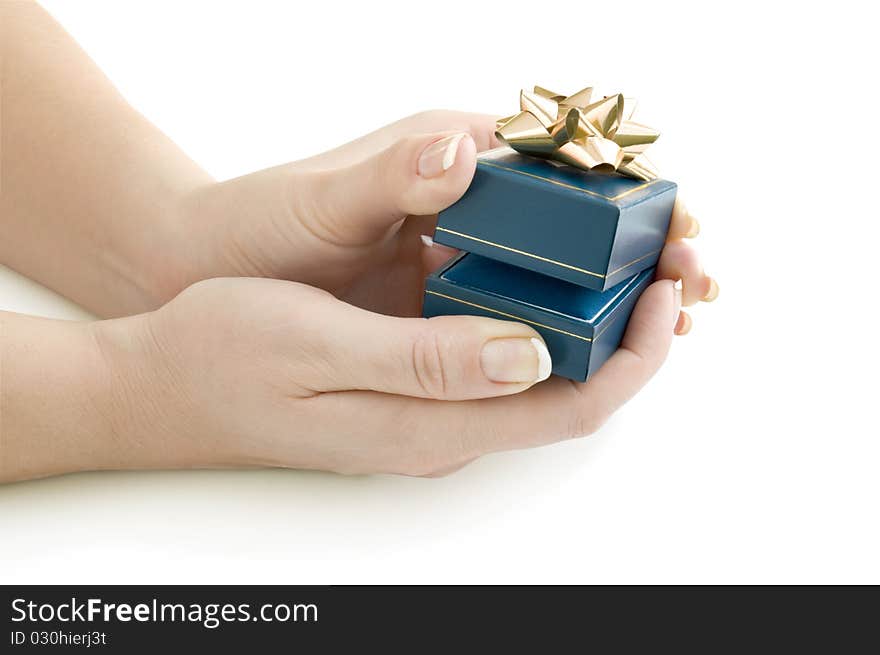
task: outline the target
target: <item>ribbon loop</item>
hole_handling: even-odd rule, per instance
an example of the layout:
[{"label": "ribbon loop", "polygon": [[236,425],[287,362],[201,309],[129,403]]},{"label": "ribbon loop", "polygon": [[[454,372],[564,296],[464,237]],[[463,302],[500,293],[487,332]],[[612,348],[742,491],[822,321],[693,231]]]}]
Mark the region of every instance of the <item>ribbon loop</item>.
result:
[{"label": "ribbon loop", "polygon": [[544,127],[548,127],[557,121],[559,112],[558,103],[554,100],[535,93],[530,93],[522,89],[520,99],[521,112],[530,112],[541,122]]},{"label": "ribbon loop", "polygon": [[593,87],[587,87],[567,97],[536,85],[531,93],[522,89],[520,96],[520,113],[498,121],[496,135],[519,153],[555,160],[585,170],[615,172],[646,181],[655,180],[659,173],[644,155],[645,150],[659,138],[659,131],[631,120],[637,102],[618,93],[592,102]]}]

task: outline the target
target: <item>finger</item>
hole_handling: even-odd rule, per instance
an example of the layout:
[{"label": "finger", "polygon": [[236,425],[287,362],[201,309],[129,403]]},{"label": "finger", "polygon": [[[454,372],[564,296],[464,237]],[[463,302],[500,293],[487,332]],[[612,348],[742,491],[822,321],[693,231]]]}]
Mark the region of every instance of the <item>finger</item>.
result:
[{"label": "finger", "polygon": [[476,148],[473,138],[466,132],[416,135],[403,138],[375,156],[343,169],[324,171],[315,177],[305,193],[309,194],[308,203],[320,217],[323,228],[333,234],[346,235],[349,242],[360,238],[373,239],[409,215],[433,215],[457,201],[468,188],[476,169]]},{"label": "finger", "polygon": [[461,251],[435,243],[431,237],[427,235],[421,235],[422,249],[422,256],[425,273],[430,273],[438,269],[452,257],[458,254]]},{"label": "finger", "polygon": [[624,338],[624,346],[585,384],[578,384],[556,377],[516,395],[488,399],[445,402],[396,396],[381,396],[359,392],[321,395],[318,402],[336,403],[354,417],[345,429],[357,435],[394,434],[386,451],[369,453],[379,461],[389,462],[393,472],[415,475],[429,475],[452,469],[489,452],[538,446],[593,432],[622,404],[642,387],[660,366],[668,351],[678,311],[678,301],[671,281],[658,281],[648,288],[640,299]]},{"label": "finger", "polygon": [[629,321],[624,337],[618,350],[581,389],[581,393],[588,401],[588,410],[592,416],[608,417],[645,385],[665,361],[679,317],[683,293],[679,286],[667,280],[661,280],[651,285],[641,297]]},{"label": "finger", "polygon": [[443,110],[433,110],[419,113],[395,122],[332,150],[294,163],[293,167],[299,170],[319,170],[351,166],[387,148],[400,139],[415,134],[443,132],[465,132],[471,135],[479,152],[500,146],[495,134],[496,116],[485,114]]},{"label": "finger", "polygon": [[[680,308],[680,294],[671,281],[663,280],[654,283],[642,294],[632,315],[620,347],[585,384],[577,384],[557,377],[515,397],[471,402],[480,406],[479,421],[475,420],[473,411],[467,418],[474,428],[463,425],[454,428],[472,435],[465,451],[470,457],[494,451],[537,446],[594,432],[623,404],[642,388],[660,367],[668,354]],[[450,409],[443,408],[446,412],[445,425],[455,424]]]},{"label": "finger", "polygon": [[692,327],[692,319],[688,313],[684,311],[681,311],[675,329],[675,334],[679,336],[683,336],[689,333]]},{"label": "finger", "polygon": [[[584,384],[569,384],[568,393],[559,393],[553,398],[541,398],[536,393],[543,385],[520,397],[510,399],[507,410],[510,414],[505,430],[491,430],[492,434],[502,435],[494,441],[484,444],[488,450],[496,450],[537,445],[594,432],[622,405],[646,384],[663,363],[669,350],[680,307],[680,296],[672,282],[663,280],[653,283],[641,296],[631,317],[620,347],[604,365]],[[514,405],[521,405],[516,413]]]},{"label": "finger", "polygon": [[496,123],[499,116],[479,113],[472,113],[444,110],[433,110],[417,114],[404,121],[410,129],[410,133],[440,132],[444,130],[469,133],[473,138],[479,152],[495,148],[501,145],[496,136]]},{"label": "finger", "polygon": [[517,393],[550,376],[552,364],[549,352],[538,334],[528,326],[518,323],[471,316],[443,316],[429,319],[392,317],[373,313],[329,298],[322,307],[312,308],[308,323],[300,333],[312,354],[304,360],[309,362],[303,381],[313,391],[370,390],[394,394],[443,400],[484,398]]},{"label": "finger", "polygon": [[690,214],[681,196],[677,196],[674,205],[667,235],[667,240],[671,241],[686,238],[694,238],[699,234],[700,228],[698,221]]},{"label": "finger", "polygon": [[718,294],[718,283],[705,274],[697,252],[689,245],[681,241],[667,243],[662,253],[657,268],[657,275],[658,279],[682,280],[683,286],[683,306],[690,306],[701,300],[710,301],[715,299]]},{"label": "finger", "polygon": [[472,457],[463,461],[456,460],[451,464],[437,468],[432,467],[430,471],[431,472],[418,474],[422,477],[426,477],[435,478],[448,476],[457,472],[475,460]]}]

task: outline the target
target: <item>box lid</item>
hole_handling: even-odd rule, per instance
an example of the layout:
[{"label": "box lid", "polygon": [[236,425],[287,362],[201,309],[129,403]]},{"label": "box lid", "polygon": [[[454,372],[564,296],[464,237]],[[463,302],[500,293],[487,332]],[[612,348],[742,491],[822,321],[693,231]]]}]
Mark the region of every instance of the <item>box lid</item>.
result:
[{"label": "box lid", "polygon": [[584,171],[550,161],[519,154],[506,147],[480,154],[471,186],[461,199],[439,215],[434,238],[439,243],[552,276],[581,286],[603,291],[656,264],[664,243],[676,190],[675,183],[662,179],[646,182],[618,175]]},{"label": "box lid", "polygon": [[620,207],[625,207],[639,202],[661,190],[676,185],[668,180],[660,179],[645,181],[618,174],[582,170],[556,161],[543,159],[517,153],[508,147],[500,147],[480,154],[478,158],[478,166],[493,168],[538,181],[540,183],[549,183],[565,190],[584,195],[602,203],[612,203]]}]

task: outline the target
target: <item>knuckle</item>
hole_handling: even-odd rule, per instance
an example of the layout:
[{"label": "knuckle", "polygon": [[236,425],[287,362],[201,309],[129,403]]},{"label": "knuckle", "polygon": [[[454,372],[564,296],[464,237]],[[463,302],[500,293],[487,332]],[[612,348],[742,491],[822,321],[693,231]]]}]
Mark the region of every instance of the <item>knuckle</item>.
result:
[{"label": "knuckle", "polygon": [[406,431],[398,441],[396,448],[395,465],[395,472],[414,477],[434,477],[447,469],[455,467],[459,462],[468,461],[460,456],[454,446],[455,440],[446,438],[445,433],[441,439],[438,434],[423,430],[413,429]]},{"label": "knuckle", "polygon": [[698,253],[694,247],[686,243],[682,243],[679,247],[679,254],[678,256],[683,265],[688,272],[697,272],[700,268],[700,258]]},{"label": "knuckle", "polygon": [[457,458],[465,461],[499,450],[503,450],[510,438],[505,432],[504,428],[492,421],[482,420],[477,416],[473,416],[460,426],[454,435],[450,435],[449,445],[454,451]]},{"label": "knuckle", "polygon": [[460,465],[456,465],[437,470],[430,473],[419,476],[425,478],[434,479],[447,477],[460,470],[465,464]]},{"label": "knuckle", "polygon": [[404,475],[415,477],[431,477],[443,469],[441,460],[430,452],[420,451],[413,451],[402,457],[397,467],[397,472]]},{"label": "knuckle", "polygon": [[574,439],[584,437],[593,434],[599,430],[605,422],[606,418],[592,413],[586,413],[582,411],[577,411],[572,414],[568,423],[565,436],[569,439]]},{"label": "knuckle", "polygon": [[681,241],[677,241],[667,244],[663,251],[662,256],[664,263],[673,265],[679,269],[691,270],[699,266],[699,255],[691,244]]},{"label": "knuckle", "polygon": [[448,375],[441,338],[436,331],[426,329],[420,332],[413,341],[411,352],[411,365],[417,386],[426,397],[442,399],[447,396],[448,388]]},{"label": "knuckle", "polygon": [[486,444],[494,442],[489,435],[495,432],[494,426],[486,426],[474,416],[473,411],[463,407],[456,410],[462,416],[457,420],[451,420],[445,424],[442,457],[446,467],[457,465],[470,461],[490,451]]},{"label": "knuckle", "polygon": [[407,151],[412,137],[403,137],[398,139],[376,155],[376,165],[370,168],[371,177],[370,184],[384,184],[387,178],[382,173],[389,171],[393,172],[399,169],[398,163],[402,153]]},{"label": "knuckle", "polygon": [[422,478],[432,477],[434,474],[435,467],[417,462],[410,463],[405,466],[402,472],[405,475],[412,477],[424,477]]},{"label": "knuckle", "polygon": [[306,234],[319,242],[340,245],[346,243],[345,210],[342,197],[335,191],[336,179],[333,171],[321,170],[299,173],[295,184],[288,185],[288,195],[289,219],[302,227]]}]

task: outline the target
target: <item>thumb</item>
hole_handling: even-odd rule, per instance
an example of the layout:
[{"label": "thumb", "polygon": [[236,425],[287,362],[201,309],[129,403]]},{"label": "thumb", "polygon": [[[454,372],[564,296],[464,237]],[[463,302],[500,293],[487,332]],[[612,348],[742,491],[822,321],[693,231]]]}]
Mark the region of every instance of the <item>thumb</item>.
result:
[{"label": "thumb", "polygon": [[517,393],[550,376],[552,363],[545,344],[534,330],[524,324],[472,316],[444,316],[427,319],[393,317],[372,313],[333,299],[327,299],[334,307],[311,313],[308,340],[316,350],[308,359],[320,361],[320,365],[311,366],[305,382],[315,391],[370,390],[408,396],[448,400],[477,399]]},{"label": "thumb", "polygon": [[407,136],[375,155],[345,168],[323,171],[314,183],[312,203],[332,233],[372,237],[409,215],[433,215],[456,202],[468,188],[476,169],[476,146],[469,133],[439,133]]}]

